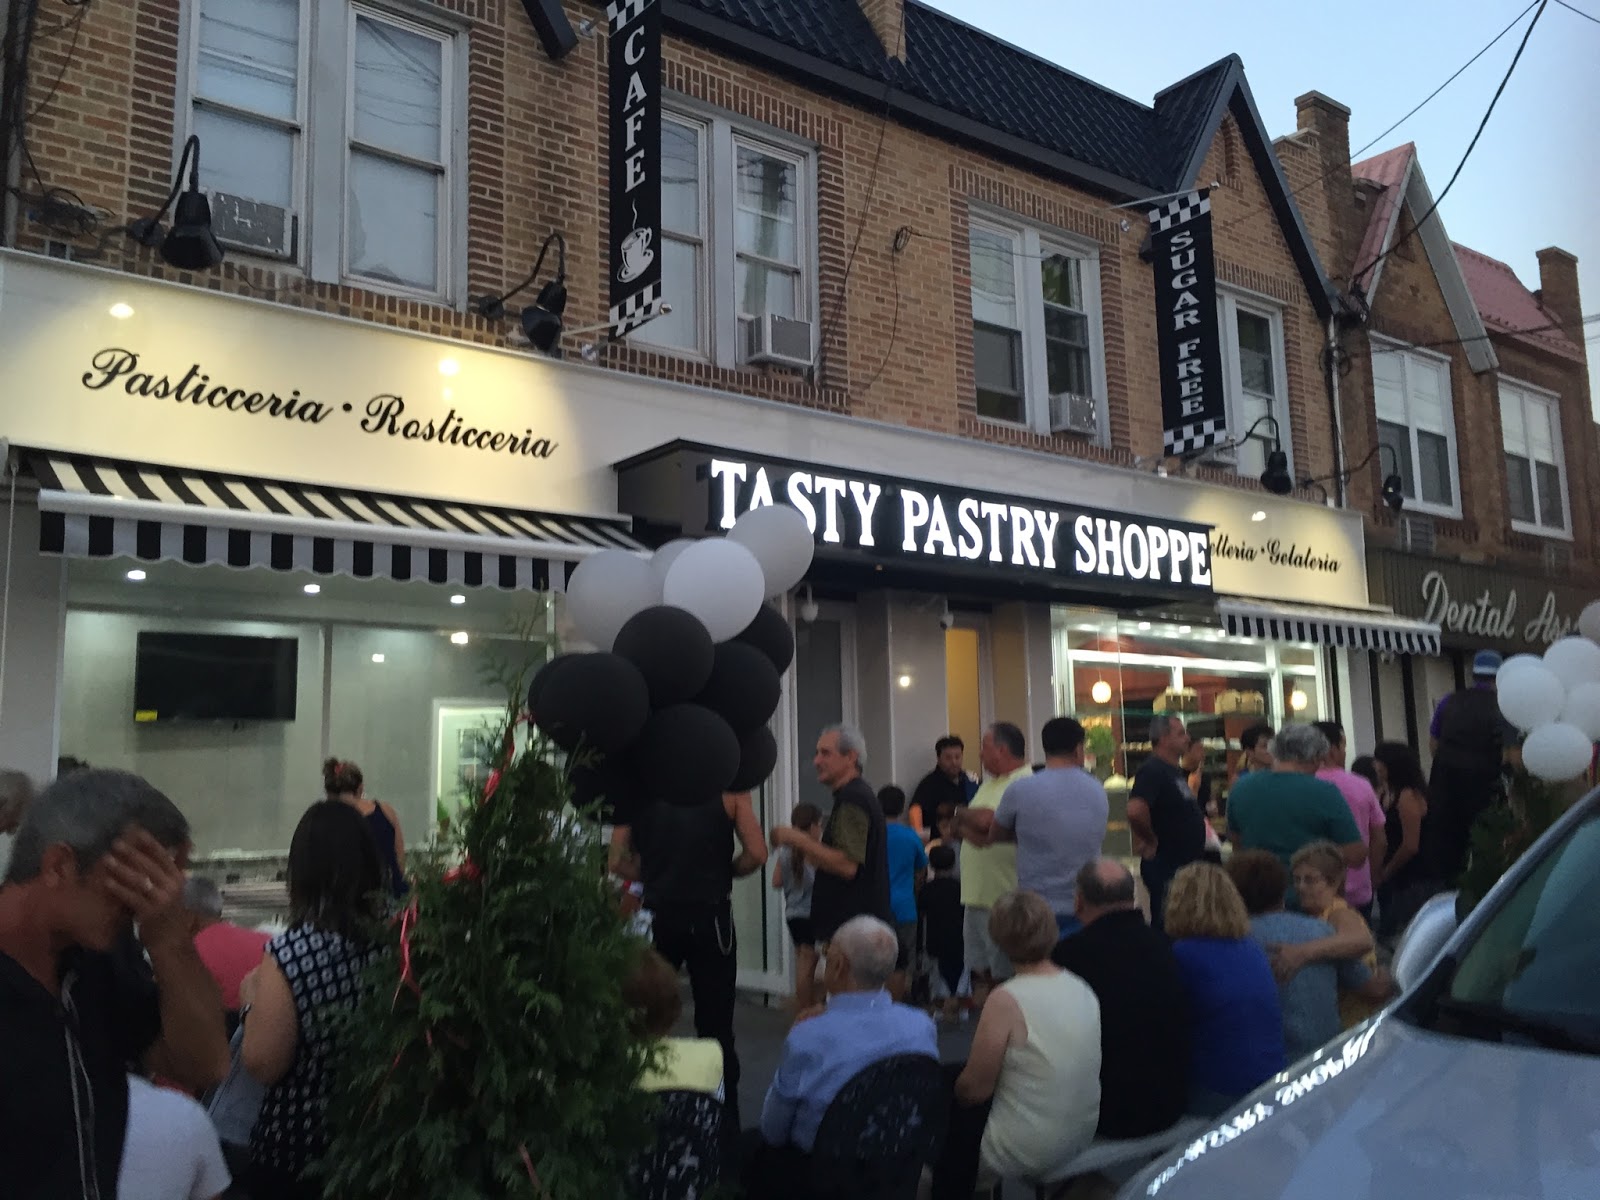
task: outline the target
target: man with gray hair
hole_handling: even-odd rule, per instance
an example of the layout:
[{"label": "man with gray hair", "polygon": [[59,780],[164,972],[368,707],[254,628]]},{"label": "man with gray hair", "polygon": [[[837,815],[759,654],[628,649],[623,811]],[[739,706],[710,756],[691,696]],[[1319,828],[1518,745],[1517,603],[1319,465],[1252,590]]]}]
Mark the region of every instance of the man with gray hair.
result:
[{"label": "man with gray hair", "polygon": [[[1255,772],[1237,782],[1228,799],[1228,827],[1231,843],[1238,849],[1263,849],[1277,856],[1288,870],[1294,853],[1311,842],[1326,840],[1338,845],[1347,867],[1359,866],[1367,860],[1368,848],[1339,790],[1333,784],[1315,777],[1330,751],[1328,739],[1314,726],[1298,722],[1284,725],[1273,741],[1274,766],[1271,771]],[[1291,890],[1288,903],[1293,906],[1296,900]]]},{"label": "man with gray hair", "polygon": [[747,1136],[746,1194],[773,1196],[788,1194],[785,1182],[805,1179],[805,1156],[811,1150],[824,1113],[845,1084],[871,1064],[896,1055],[915,1054],[938,1060],[936,1027],[925,1012],[893,1001],[884,988],[897,963],[898,939],[893,926],[876,917],[862,915],[845,920],[833,933],[825,967],[829,998],[824,1007],[802,1015],[785,1040],[784,1051],[764,1101],[758,1136]]},{"label": "man with gray hair", "polygon": [[827,726],[819,736],[813,761],[819,782],[833,790],[833,803],[820,840],[789,825],[777,826],[769,834],[773,848],[788,847],[798,852],[816,869],[811,916],[819,950],[824,950],[835,930],[854,917],[867,914],[884,922],[893,922],[889,883],[886,819],[873,789],[862,777],[867,749],[860,731],[849,725]]},{"label": "man with gray hair", "polygon": [[1167,888],[1179,869],[1202,858],[1206,844],[1206,818],[1181,765],[1191,739],[1180,717],[1158,713],[1150,723],[1151,753],[1134,775],[1126,810],[1134,850],[1141,860],[1141,874],[1150,898],[1150,924],[1158,931],[1163,928],[1163,908]]},{"label": "man with gray hair", "polygon": [[8,1197],[115,1196],[128,1114],[127,1069],[136,1065],[199,1092],[223,1080],[230,1064],[220,996],[193,946],[182,900],[189,825],[169,799],[146,781],[126,772],[90,769],[60,777],[34,800],[22,822],[0,893],[0,1163],[4,1163]]},{"label": "man with gray hair", "polygon": [[230,1035],[237,1026],[240,1006],[240,986],[245,976],[261,964],[270,935],[261,931],[249,929],[223,920],[223,897],[217,885],[210,879],[194,875],[186,883],[184,890],[184,906],[190,915],[190,924],[197,953],[219,987]]}]

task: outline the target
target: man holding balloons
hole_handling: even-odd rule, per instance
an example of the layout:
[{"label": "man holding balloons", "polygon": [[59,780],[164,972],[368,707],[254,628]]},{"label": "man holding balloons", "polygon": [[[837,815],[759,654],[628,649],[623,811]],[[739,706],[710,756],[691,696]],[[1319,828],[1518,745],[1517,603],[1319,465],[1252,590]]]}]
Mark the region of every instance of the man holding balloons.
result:
[{"label": "man holding balloons", "polygon": [[1436,707],[1429,729],[1433,760],[1429,786],[1429,808],[1424,820],[1419,852],[1435,878],[1449,883],[1457,878],[1465,867],[1472,825],[1499,793],[1506,749],[1516,746],[1517,732],[1500,712],[1495,682],[1502,665],[1502,655],[1486,648],[1473,657],[1473,686],[1445,696]]}]

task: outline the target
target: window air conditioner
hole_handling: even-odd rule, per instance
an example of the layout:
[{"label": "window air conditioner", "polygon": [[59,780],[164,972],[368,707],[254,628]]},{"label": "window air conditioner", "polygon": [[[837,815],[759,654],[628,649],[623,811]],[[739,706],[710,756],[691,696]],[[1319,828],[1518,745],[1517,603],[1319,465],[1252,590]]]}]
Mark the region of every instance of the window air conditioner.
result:
[{"label": "window air conditioner", "polygon": [[1093,398],[1070,393],[1056,393],[1049,397],[1050,432],[1065,432],[1094,437],[1099,431],[1097,405]]},{"label": "window air conditioner", "polygon": [[286,259],[294,259],[297,222],[295,214],[289,210],[278,206],[219,192],[210,194],[214,233],[218,240],[226,246],[248,251],[263,256]]},{"label": "window air conditioner", "polygon": [[751,364],[771,364],[803,369],[813,365],[812,326],[810,322],[771,314],[766,314],[744,322],[745,351],[744,360]]},{"label": "window air conditioner", "polygon": [[1408,552],[1431,555],[1436,550],[1436,533],[1434,521],[1430,516],[1404,513],[1398,519],[1398,536],[1400,548]]}]

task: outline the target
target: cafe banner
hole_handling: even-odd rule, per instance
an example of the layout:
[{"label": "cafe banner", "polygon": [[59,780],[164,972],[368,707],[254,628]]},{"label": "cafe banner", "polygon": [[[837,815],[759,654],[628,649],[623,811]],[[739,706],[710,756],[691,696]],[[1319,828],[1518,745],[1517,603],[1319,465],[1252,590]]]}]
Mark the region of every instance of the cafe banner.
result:
[{"label": "cafe banner", "polygon": [[660,314],[662,304],[661,205],[661,33],[659,0],[613,0],[607,7],[609,34],[609,221],[610,255],[609,320],[612,336],[619,338]]},{"label": "cafe banner", "polygon": [[1203,189],[1178,197],[1148,213],[1155,278],[1158,357],[1160,371],[1165,453],[1170,456],[1190,455],[1228,440],[1227,407],[1219,341],[1217,298],[1209,191]]},{"label": "cafe banner", "polygon": [[1599,597],[1589,589],[1504,570],[1384,550],[1373,551],[1369,574],[1376,593],[1373,597],[1399,613],[1440,625],[1445,646],[1461,649],[1491,648],[1508,653],[1540,653],[1556,640],[1577,632],[1577,618],[1587,603]]}]

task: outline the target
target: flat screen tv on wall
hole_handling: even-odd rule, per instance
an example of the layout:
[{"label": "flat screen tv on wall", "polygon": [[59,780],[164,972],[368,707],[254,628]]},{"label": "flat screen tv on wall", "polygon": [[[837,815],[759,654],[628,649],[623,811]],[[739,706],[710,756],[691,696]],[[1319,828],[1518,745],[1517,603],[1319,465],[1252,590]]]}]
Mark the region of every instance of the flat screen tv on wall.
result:
[{"label": "flat screen tv on wall", "polygon": [[141,723],[177,721],[291,721],[296,717],[297,639],[142,631],[138,634],[135,671],[135,721]]}]

